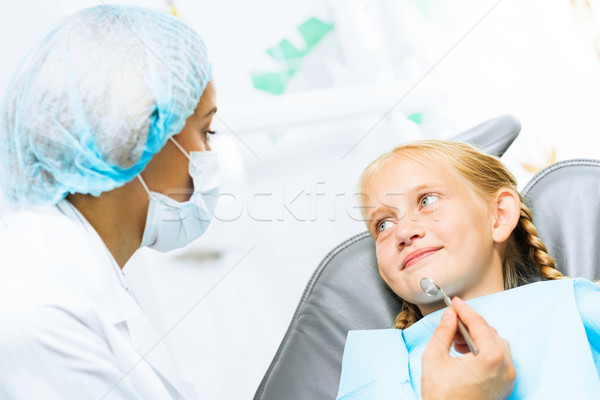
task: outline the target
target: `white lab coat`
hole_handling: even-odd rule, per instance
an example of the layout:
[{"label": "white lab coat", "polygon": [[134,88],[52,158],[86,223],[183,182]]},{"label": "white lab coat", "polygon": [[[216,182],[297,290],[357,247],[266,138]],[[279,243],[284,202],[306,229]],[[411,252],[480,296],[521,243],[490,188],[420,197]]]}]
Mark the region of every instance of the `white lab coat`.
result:
[{"label": "white lab coat", "polygon": [[95,399],[186,399],[195,398],[191,387],[180,380],[169,354],[128,288],[121,271],[100,238],[91,226],[68,202],[64,201],[57,206],[42,207],[9,213],[0,220],[0,340],[0,399]]}]

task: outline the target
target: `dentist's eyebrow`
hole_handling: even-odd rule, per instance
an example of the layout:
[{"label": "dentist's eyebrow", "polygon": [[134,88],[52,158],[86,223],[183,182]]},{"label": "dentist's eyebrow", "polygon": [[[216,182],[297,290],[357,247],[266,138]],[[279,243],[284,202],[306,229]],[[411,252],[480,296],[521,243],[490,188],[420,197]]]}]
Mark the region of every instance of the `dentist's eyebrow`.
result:
[{"label": "dentist's eyebrow", "polygon": [[210,110],[207,113],[204,117],[207,117],[211,115],[211,114],[215,114],[217,111],[218,110],[216,106],[214,107]]}]

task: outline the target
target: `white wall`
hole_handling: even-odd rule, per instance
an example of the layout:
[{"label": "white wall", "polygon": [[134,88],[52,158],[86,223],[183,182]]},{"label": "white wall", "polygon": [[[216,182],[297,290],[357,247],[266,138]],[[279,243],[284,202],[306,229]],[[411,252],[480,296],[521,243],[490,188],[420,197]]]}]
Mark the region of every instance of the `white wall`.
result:
[{"label": "white wall", "polygon": [[58,0],[38,1],[40,0],[24,0],[17,2],[13,2],[8,6],[3,6],[3,11],[0,15],[0,29],[3,38],[0,42],[0,51],[2,55],[2,63],[0,63],[0,91],[3,91],[6,84],[10,76],[18,64],[20,60],[38,37],[44,32],[53,21],[62,15],[60,9]]}]

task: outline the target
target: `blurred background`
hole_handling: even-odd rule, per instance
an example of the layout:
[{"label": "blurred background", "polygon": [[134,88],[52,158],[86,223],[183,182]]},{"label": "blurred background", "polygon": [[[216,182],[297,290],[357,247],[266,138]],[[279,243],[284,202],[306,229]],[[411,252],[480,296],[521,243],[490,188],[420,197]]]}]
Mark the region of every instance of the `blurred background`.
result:
[{"label": "blurred background", "polygon": [[[535,172],[555,161],[579,157],[600,158],[600,1],[584,0],[303,0],[208,1],[194,0],[117,2],[151,7],[175,15],[194,27],[206,41],[214,65],[219,111],[214,122],[213,148],[219,153],[222,173],[222,194],[216,218],[206,235],[183,250],[167,255],[148,250],[140,250],[124,270],[133,290],[168,346],[184,379],[194,384],[200,399],[250,399],[275,353],[310,276],[322,258],[341,241],[364,230],[354,195],[358,175],[370,161],[404,141],[422,138],[448,138],[499,114],[514,114],[522,121],[522,133],[503,158],[522,188]],[[0,91],[33,42],[58,18],[82,8],[103,3],[89,0],[25,0],[3,3],[0,19]],[[0,198],[0,214],[6,209]]]}]

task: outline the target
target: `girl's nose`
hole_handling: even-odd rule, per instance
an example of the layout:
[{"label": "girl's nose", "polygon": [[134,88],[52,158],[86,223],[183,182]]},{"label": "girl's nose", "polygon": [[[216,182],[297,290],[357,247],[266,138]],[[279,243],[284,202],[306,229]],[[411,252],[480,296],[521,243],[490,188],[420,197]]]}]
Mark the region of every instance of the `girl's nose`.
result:
[{"label": "girl's nose", "polygon": [[403,220],[397,222],[395,229],[395,233],[396,241],[398,246],[406,246],[412,244],[413,240],[424,236],[425,232],[423,225],[417,220],[413,218],[407,217]]}]

